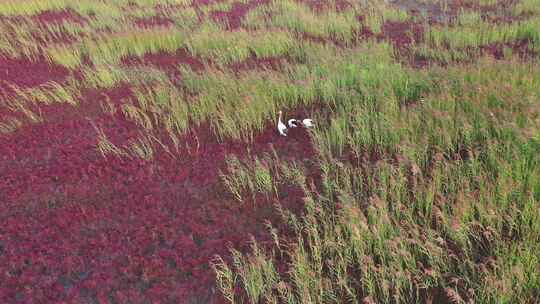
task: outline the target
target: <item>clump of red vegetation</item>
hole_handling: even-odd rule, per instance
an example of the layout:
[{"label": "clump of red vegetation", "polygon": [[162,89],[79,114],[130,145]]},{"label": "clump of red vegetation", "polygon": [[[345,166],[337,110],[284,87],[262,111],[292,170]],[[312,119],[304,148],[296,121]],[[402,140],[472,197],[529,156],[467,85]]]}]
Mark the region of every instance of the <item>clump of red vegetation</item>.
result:
[{"label": "clump of red vegetation", "polygon": [[78,101],[78,105],[74,106],[58,103],[45,106],[29,105],[27,107],[36,113],[41,113],[45,121],[49,123],[56,123],[68,120],[92,120],[100,117],[104,114],[104,110],[107,102],[111,103],[117,112],[121,104],[129,100],[133,100],[133,93],[127,85],[120,86],[105,90],[103,89],[85,89],[83,99]]},{"label": "clump of red vegetation", "polygon": [[192,56],[186,49],[180,49],[175,53],[167,53],[163,52],[157,53],[151,53],[145,54],[142,58],[138,57],[127,57],[122,60],[124,64],[149,64],[154,65],[159,68],[164,69],[176,68],[177,66],[182,64],[190,66],[192,69],[197,71],[203,69],[204,65],[201,60],[197,58]]},{"label": "clump of red vegetation", "polygon": [[389,40],[397,49],[403,49],[408,47],[414,42],[422,42],[423,38],[424,29],[422,25],[417,23],[409,22],[387,21],[383,24],[381,38]]},{"label": "clump of red vegetation", "polygon": [[68,69],[61,66],[49,64],[43,59],[36,59],[34,62],[27,59],[14,59],[3,57],[0,53],[0,85],[3,82],[16,85],[22,87],[31,87],[39,85],[49,81],[61,82],[68,74]]},{"label": "clump of red vegetation", "polygon": [[375,36],[379,40],[386,40],[392,43],[396,49],[403,50],[409,48],[411,44],[416,42],[420,43],[423,41],[424,27],[420,23],[409,21],[402,22],[400,21],[385,21],[381,29],[381,33],[377,34],[373,33],[370,28],[365,25],[365,16],[359,14],[356,18],[361,25],[361,29],[356,35],[361,39],[367,39]]},{"label": "clump of red vegetation", "polygon": [[530,48],[530,42],[527,40],[519,40],[514,42],[504,43],[494,43],[486,45],[480,47],[481,53],[488,54],[499,60],[505,58],[504,52],[505,48],[509,49],[513,54],[517,54],[521,58],[532,58],[538,56],[538,52],[536,52]]},{"label": "clump of red vegetation", "polygon": [[[105,92],[87,92],[80,106],[60,105],[41,106],[44,123],[24,126],[10,134],[0,134],[0,196],[2,200],[0,207],[0,283],[0,303],[87,302],[159,302],[183,303],[192,300],[207,303],[219,302],[219,295],[213,292],[214,275],[208,264],[215,254],[228,256],[228,247],[245,248],[251,234],[264,244],[270,240],[264,229],[264,219],[279,220],[268,200],[252,201],[241,204],[231,203],[220,183],[219,172],[225,169],[225,158],[232,153],[242,159],[266,153],[274,149],[282,160],[304,160],[315,155],[305,130],[298,129],[287,138],[279,137],[272,124],[250,144],[230,141],[219,143],[207,125],[195,128],[180,140],[182,144],[176,157],[157,148],[152,160],[101,155],[96,149],[98,141],[97,126],[116,146],[123,146],[144,132],[118,112],[114,114],[103,113],[99,104],[105,95],[113,103],[130,98],[130,89],[125,87]],[[302,209],[302,191],[289,191],[284,204],[296,210]]]},{"label": "clump of red vegetation", "polygon": [[187,65],[194,71],[200,71],[204,69],[204,63],[198,58],[193,56],[185,49],[178,49],[174,54],[162,52],[152,54],[150,53],[146,54],[142,57],[127,57],[122,59],[122,62],[127,65],[146,65],[144,64],[152,65],[166,72],[172,80],[177,80],[181,79],[181,74],[178,67],[182,65]]},{"label": "clump of red vegetation", "polygon": [[348,1],[344,0],[337,0],[335,1],[336,9],[339,13],[340,12],[346,11],[348,9],[352,7],[352,6]]},{"label": "clump of red vegetation", "polygon": [[237,2],[233,3],[232,7],[230,11],[220,11],[212,12],[211,17],[214,21],[221,22],[227,25],[228,30],[233,30],[237,29],[241,26],[243,18],[250,10],[258,6],[267,4],[270,0],[252,0],[247,3]]},{"label": "clump of red vegetation", "polygon": [[305,3],[308,6],[314,11],[318,12],[322,12],[326,10],[334,10],[334,9],[339,12],[340,12],[344,11],[353,6],[348,1],[344,0],[337,0],[331,5],[328,1],[318,0],[303,0],[299,2]]},{"label": "clump of red vegetation", "polygon": [[230,66],[231,69],[236,72],[246,71],[247,70],[260,69],[279,70],[286,61],[287,63],[287,58],[283,57],[276,57],[258,58],[254,56],[250,56],[250,57],[243,61],[233,63]]},{"label": "clump of red vegetation", "polygon": [[42,23],[61,23],[64,21],[70,21],[78,23],[84,23],[86,19],[70,8],[67,8],[62,10],[47,10],[40,13],[32,16],[32,19]]}]

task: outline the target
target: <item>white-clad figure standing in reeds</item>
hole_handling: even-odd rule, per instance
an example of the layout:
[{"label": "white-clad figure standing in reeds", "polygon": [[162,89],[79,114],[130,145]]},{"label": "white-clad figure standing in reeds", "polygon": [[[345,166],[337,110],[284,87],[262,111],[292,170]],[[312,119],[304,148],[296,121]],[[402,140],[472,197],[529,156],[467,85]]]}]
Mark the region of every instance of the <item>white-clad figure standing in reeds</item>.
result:
[{"label": "white-clad figure standing in reeds", "polygon": [[279,116],[278,123],[277,127],[279,132],[282,136],[287,136],[286,131],[287,133],[287,128],[285,124],[282,121],[282,111],[279,111]]}]

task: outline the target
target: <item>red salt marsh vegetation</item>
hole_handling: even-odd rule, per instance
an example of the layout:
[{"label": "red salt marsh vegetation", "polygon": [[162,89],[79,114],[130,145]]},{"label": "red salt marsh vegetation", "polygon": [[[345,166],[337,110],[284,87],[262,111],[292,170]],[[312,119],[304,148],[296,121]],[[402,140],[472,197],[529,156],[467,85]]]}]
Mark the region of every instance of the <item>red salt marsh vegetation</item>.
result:
[{"label": "red salt marsh vegetation", "polygon": [[[215,254],[225,254],[228,246],[241,246],[249,234],[259,235],[264,218],[272,219],[272,212],[264,212],[265,204],[223,205],[223,199],[216,185],[225,154],[235,150],[240,154],[243,147],[212,143],[200,136],[201,148],[188,151],[180,161],[162,152],[152,161],[123,160],[116,157],[103,158],[96,149],[96,132],[90,121],[66,119],[53,124],[43,123],[40,127],[22,128],[2,141],[2,196],[6,201],[2,206],[3,224],[3,269],[5,270],[2,291],[3,298],[8,302],[14,299],[51,302],[64,300],[73,301],[116,298],[120,301],[137,301],[142,298],[158,301],[179,301],[193,297],[193,292],[204,298],[211,288],[213,276],[207,262]],[[128,122],[108,117],[94,120],[112,142],[119,145],[137,136],[137,128]],[[266,136],[252,147],[256,150],[264,149]]]},{"label": "red salt marsh vegetation", "polygon": [[241,26],[243,18],[250,10],[262,5],[266,5],[270,2],[266,0],[252,0],[245,3],[239,2],[233,3],[229,11],[215,11],[211,13],[211,17],[216,21],[226,24],[229,30],[233,30],[237,29]]},{"label": "red salt marsh vegetation", "polygon": [[61,66],[50,65],[43,59],[33,62],[26,59],[22,59],[0,58],[0,65],[2,69],[0,77],[0,81],[5,84],[1,87],[4,89],[12,85],[20,87],[32,87],[41,85],[49,81],[61,82],[68,74],[68,70]]},{"label": "red salt marsh vegetation", "polygon": [[46,10],[34,15],[32,15],[32,19],[42,23],[61,23],[64,21],[70,21],[79,23],[83,24],[86,19],[76,12],[71,9],[67,9],[63,10]]},{"label": "red salt marsh vegetation", "polygon": [[[23,3],[8,0],[0,8],[0,142],[0,303],[534,303],[540,299],[540,207],[540,61],[540,4],[538,0],[394,1],[390,3],[341,1],[189,1],[27,1]],[[315,126],[290,128],[286,137],[277,132],[277,111],[284,111],[284,120],[313,118]]]}]

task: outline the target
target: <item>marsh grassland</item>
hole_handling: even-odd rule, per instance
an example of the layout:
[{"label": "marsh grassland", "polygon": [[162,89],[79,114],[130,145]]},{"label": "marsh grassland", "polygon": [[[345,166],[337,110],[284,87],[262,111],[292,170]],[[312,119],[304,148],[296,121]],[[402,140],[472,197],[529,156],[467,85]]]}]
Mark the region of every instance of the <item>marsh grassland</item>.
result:
[{"label": "marsh grassland", "polygon": [[[303,0],[23,0],[3,0],[0,8],[0,303],[540,303],[540,0],[397,0],[393,1]],[[279,110],[288,118],[314,118],[316,127],[291,129],[287,137],[279,136],[275,126]]]}]

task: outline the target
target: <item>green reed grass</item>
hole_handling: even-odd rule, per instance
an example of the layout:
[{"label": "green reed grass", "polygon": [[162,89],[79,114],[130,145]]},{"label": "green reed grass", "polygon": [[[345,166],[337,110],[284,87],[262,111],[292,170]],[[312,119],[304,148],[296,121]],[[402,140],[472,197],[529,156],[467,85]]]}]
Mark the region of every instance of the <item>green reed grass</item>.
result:
[{"label": "green reed grass", "polygon": [[29,15],[38,13],[42,11],[49,10],[54,10],[61,9],[67,7],[67,2],[64,0],[47,0],[43,1],[35,0],[19,1],[15,1],[7,0],[9,1],[4,1],[0,9],[0,15]]},{"label": "green reed grass", "polygon": [[287,1],[274,1],[271,6],[265,7],[266,6],[259,7],[249,12],[243,22],[247,27],[257,29],[273,29],[277,28],[289,30],[299,34],[306,34],[321,38],[330,39],[330,38],[345,42],[352,42],[354,39],[354,34],[358,27],[358,23],[355,18],[355,12],[351,10],[339,13],[334,10],[326,10],[323,12],[315,12],[305,5]]},{"label": "green reed grass", "polygon": [[385,4],[377,3],[373,3],[363,10],[364,14],[364,23],[373,33],[377,34],[381,33],[383,24],[386,22],[406,22],[409,18],[407,11],[396,8]]},{"label": "green reed grass", "polygon": [[34,27],[30,21],[26,18],[22,18],[16,22],[11,20],[7,20],[0,22],[0,31],[4,34],[0,36],[0,54],[9,58],[18,58],[16,59],[27,58],[32,60],[37,59],[40,52],[40,48],[37,42],[32,35],[32,28]]},{"label": "green reed grass", "polygon": [[201,6],[200,10],[206,14],[208,14],[212,12],[219,12],[217,11],[227,12],[231,10],[233,2],[228,0],[227,1],[223,1],[211,3],[209,5]]},{"label": "green reed grass", "polygon": [[198,18],[196,9],[192,7],[188,7],[180,9],[176,8],[178,7],[173,8],[165,7],[163,10],[163,15],[173,20],[175,26],[185,29],[191,29],[195,28],[198,24]]},{"label": "green reed grass", "polygon": [[[419,97],[418,89],[411,85],[426,75],[405,70],[392,82],[394,96],[377,92],[379,80],[372,74],[371,85],[363,86],[356,124],[366,124],[357,141],[350,135],[360,129],[342,112],[325,127],[315,131],[316,141],[323,161],[323,193],[308,200],[307,212],[300,221],[298,238],[292,240],[291,249],[284,252],[291,261],[288,273],[280,275],[273,290],[258,289],[269,299],[291,303],[338,303],[346,299],[354,301],[360,296],[382,302],[418,302],[426,289],[438,288],[450,299],[474,298],[481,302],[491,302],[502,296],[507,301],[534,301],[536,289],[540,283],[536,274],[539,261],[529,254],[537,248],[540,215],[537,208],[537,183],[540,170],[538,154],[539,143],[530,130],[538,128],[538,124],[520,116],[537,117],[538,79],[532,71],[539,67],[519,62],[498,63],[485,59],[474,66],[434,70],[430,77],[442,82],[435,88],[418,88],[427,97],[412,110],[400,108],[398,101],[405,96]],[[336,160],[347,146],[342,142],[348,138],[359,144],[355,148],[358,154],[370,153],[372,146],[381,156],[376,164],[364,163],[359,167]],[[506,244],[516,237],[525,248],[518,254]],[[335,197],[344,207],[336,214],[330,197]],[[391,118],[382,133],[373,127],[384,123],[385,117]],[[491,86],[505,82],[510,91],[498,90]],[[394,164],[391,155],[407,155],[400,163]],[[480,263],[480,267],[473,262],[487,259],[498,266]],[[459,251],[448,249],[449,242],[459,247]],[[409,112],[394,117],[396,110]],[[513,119],[528,121],[520,126]],[[249,263],[251,257],[243,257],[243,263]],[[490,112],[489,108],[497,107],[497,114]],[[499,266],[514,273],[501,272]],[[347,85],[358,85],[352,80]],[[229,271],[236,272],[233,264]],[[365,139],[373,140],[366,145]]]},{"label": "green reed grass", "polygon": [[288,54],[295,44],[295,38],[289,33],[285,31],[268,31],[248,32],[243,30],[232,32],[221,29],[218,25],[211,23],[206,23],[197,32],[192,35],[187,43],[188,50],[195,56],[201,57],[222,65],[242,61],[248,58],[252,53],[258,58],[263,58],[284,56]]},{"label": "green reed grass", "polygon": [[244,201],[247,194],[253,201],[256,197],[256,194],[263,194],[267,196],[276,193],[277,189],[271,173],[272,169],[270,165],[272,160],[268,158],[262,159],[256,159],[251,163],[246,163],[233,156],[231,156],[227,161],[228,174],[220,173],[223,183],[230,193],[233,194],[234,198],[240,202]]},{"label": "green reed grass", "polygon": [[183,33],[162,27],[157,29],[141,29],[140,31],[125,33],[120,33],[113,35],[102,35],[96,39],[87,39],[81,42],[72,44],[54,45],[47,48],[45,53],[47,58],[53,63],[59,64],[71,69],[78,67],[81,63],[83,55],[87,55],[93,63],[101,65],[112,64],[118,64],[122,58],[130,56],[141,57],[146,54],[152,53],[165,52],[172,53],[184,46]]},{"label": "green reed grass", "polygon": [[91,59],[95,63],[117,63],[122,57],[129,56],[142,56],[149,53],[167,52],[171,53],[184,46],[184,37],[182,33],[177,31],[171,30],[167,28],[159,29],[143,30],[131,33],[119,34],[112,36],[105,36],[95,42],[91,41],[85,41],[82,46],[83,50],[88,53]]},{"label": "green reed grass", "polygon": [[530,41],[532,46],[538,46],[538,19],[534,18],[510,24],[502,24],[494,25],[486,21],[482,21],[479,16],[472,13],[465,13],[460,15],[458,22],[461,26],[459,27],[442,27],[440,28],[434,27],[428,32],[426,37],[430,45],[438,48],[445,47],[449,49],[461,49],[469,47],[476,48],[480,46],[495,43],[506,43],[518,40],[526,40]]},{"label": "green reed grass", "polygon": [[536,0],[521,0],[512,8],[512,12],[514,15],[531,14],[536,14],[540,13],[540,1]]}]

